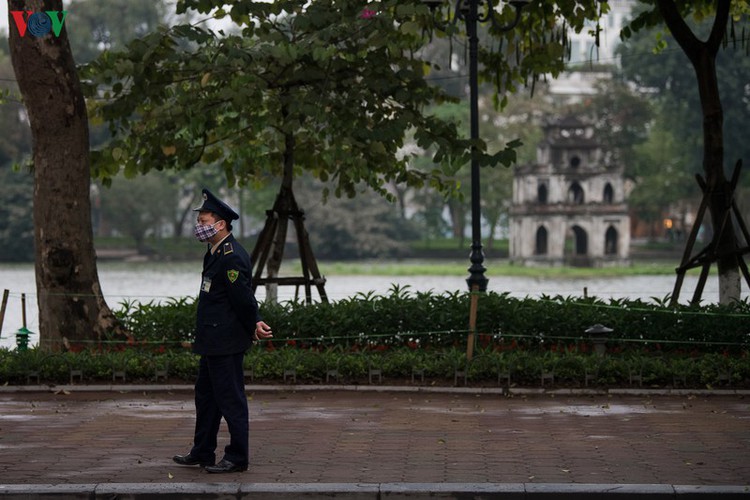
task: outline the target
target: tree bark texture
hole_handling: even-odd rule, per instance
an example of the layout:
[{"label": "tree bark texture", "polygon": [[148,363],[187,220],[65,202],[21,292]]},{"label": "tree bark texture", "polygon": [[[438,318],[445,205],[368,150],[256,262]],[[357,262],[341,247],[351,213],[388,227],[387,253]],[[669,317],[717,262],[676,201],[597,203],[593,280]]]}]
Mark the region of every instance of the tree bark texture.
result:
[{"label": "tree bark texture", "polygon": [[35,265],[39,321],[39,345],[46,350],[62,350],[66,345],[85,344],[100,340],[111,334],[123,334],[101,293],[96,264],[91,219],[90,190],[89,137],[86,107],[64,24],[58,37],[52,32],[37,38],[27,31],[22,38],[11,16],[11,11],[43,12],[64,10],[61,0],[8,0],[9,39],[12,63],[31,127],[33,140]]},{"label": "tree bark texture", "polygon": [[666,25],[694,67],[697,80],[702,111],[704,145],[703,168],[710,197],[708,204],[716,246],[716,258],[719,280],[719,300],[723,305],[740,299],[741,281],[736,232],[729,212],[734,195],[731,185],[724,173],[723,112],[716,70],[716,57],[725,33],[729,17],[731,0],[716,0],[716,14],[712,31],[706,41],[701,41],[696,37],[680,14],[673,0],[658,0],[658,6]]}]

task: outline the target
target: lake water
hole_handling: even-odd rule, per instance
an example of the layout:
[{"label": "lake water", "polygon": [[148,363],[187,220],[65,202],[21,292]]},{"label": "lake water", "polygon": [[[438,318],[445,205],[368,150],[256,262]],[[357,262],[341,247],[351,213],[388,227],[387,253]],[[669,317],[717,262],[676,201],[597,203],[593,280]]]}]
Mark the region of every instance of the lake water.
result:
[{"label": "lake water", "polygon": [[[200,263],[113,263],[103,262],[98,267],[102,290],[109,305],[115,309],[123,301],[157,302],[176,297],[192,297],[196,295],[200,282]],[[627,298],[649,300],[653,297],[661,299],[672,292],[676,276],[638,276],[591,279],[549,279],[492,275],[491,263],[487,263],[489,283],[488,291],[507,292],[516,297],[537,297],[544,295],[583,296],[585,288],[589,296],[603,298]],[[411,291],[453,292],[466,290],[465,276],[343,276],[327,276],[326,292],[330,300],[334,301],[371,291],[385,295],[393,285],[408,286]],[[38,318],[33,264],[20,265],[0,264],[0,291],[8,289],[10,294],[0,337],[0,347],[15,347],[15,331],[23,325],[21,295],[26,294],[27,329],[38,332]],[[715,276],[711,276],[707,282],[703,296],[705,302],[718,302],[718,284]],[[692,296],[698,276],[687,276],[682,288],[681,302],[687,302]],[[279,299],[286,300],[294,297],[294,287],[279,287]],[[257,298],[262,301],[266,290],[258,288]],[[313,289],[313,300],[319,300],[317,290]],[[748,292],[744,289],[742,298],[747,298]],[[31,342],[36,343],[35,335],[31,335]]]}]

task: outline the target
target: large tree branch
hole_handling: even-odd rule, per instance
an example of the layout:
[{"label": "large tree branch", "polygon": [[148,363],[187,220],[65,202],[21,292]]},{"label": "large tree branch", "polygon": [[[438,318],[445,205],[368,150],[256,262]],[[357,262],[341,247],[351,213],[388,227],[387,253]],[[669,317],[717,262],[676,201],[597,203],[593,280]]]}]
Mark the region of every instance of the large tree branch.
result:
[{"label": "large tree branch", "polygon": [[657,4],[665,23],[676,40],[693,64],[695,64],[701,50],[708,50],[713,57],[717,54],[724,36],[730,12],[731,0],[716,0],[716,13],[711,32],[707,40],[703,42],[697,38],[685,21],[674,0],[657,0]]},{"label": "large tree branch", "polygon": [[[703,44],[694,34],[683,18],[673,0],[657,0],[657,4],[665,23],[677,42],[683,50],[692,63],[695,64]],[[720,0],[728,2],[730,0]]]},{"label": "large tree branch", "polygon": [[716,4],[716,14],[710,35],[707,41],[707,46],[714,56],[717,54],[725,34],[726,28],[729,18],[731,0],[718,0]]}]

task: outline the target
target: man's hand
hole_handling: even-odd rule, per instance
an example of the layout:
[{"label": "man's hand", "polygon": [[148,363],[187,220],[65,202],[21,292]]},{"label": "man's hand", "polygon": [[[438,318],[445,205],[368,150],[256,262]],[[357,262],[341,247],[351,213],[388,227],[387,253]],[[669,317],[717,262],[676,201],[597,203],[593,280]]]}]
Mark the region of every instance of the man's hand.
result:
[{"label": "man's hand", "polygon": [[271,327],[262,321],[256,322],[256,328],[254,334],[255,340],[260,340],[269,338],[273,337]]}]

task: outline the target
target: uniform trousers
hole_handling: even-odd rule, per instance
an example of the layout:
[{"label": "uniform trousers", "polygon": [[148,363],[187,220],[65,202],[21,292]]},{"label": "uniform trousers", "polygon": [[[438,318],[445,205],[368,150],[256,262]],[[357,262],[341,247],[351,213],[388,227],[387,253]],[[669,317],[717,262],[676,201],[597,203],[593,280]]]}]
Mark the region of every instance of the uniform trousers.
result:
[{"label": "uniform trousers", "polygon": [[198,377],[195,386],[196,423],[193,447],[190,454],[202,460],[214,461],[217,444],[217,437],[222,416],[227,423],[231,441],[225,448],[223,458],[237,465],[247,465],[249,461],[249,416],[247,398],[245,392],[243,366],[244,352],[235,354],[212,356],[203,355],[200,360]]}]

